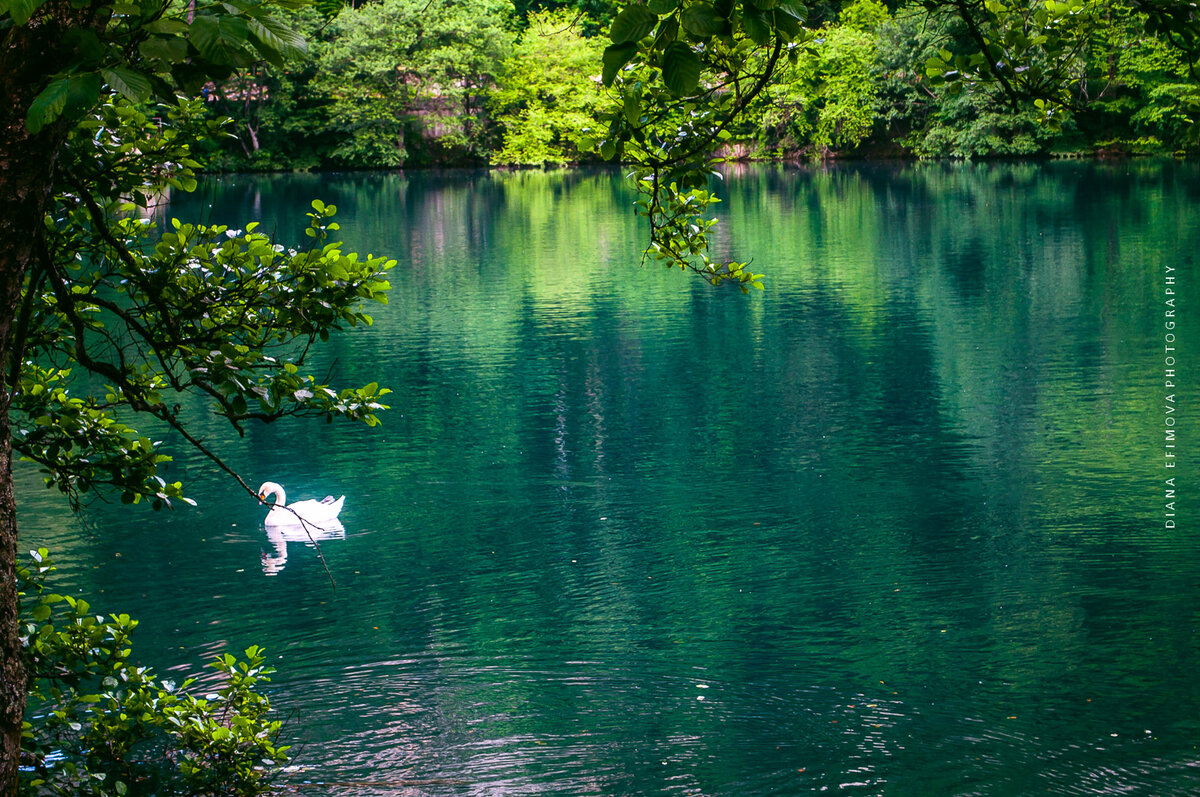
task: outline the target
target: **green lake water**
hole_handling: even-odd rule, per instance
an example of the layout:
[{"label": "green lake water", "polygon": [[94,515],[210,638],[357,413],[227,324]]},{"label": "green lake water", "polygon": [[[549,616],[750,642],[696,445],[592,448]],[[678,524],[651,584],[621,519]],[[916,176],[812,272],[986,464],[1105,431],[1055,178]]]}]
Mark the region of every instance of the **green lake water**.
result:
[{"label": "green lake water", "polygon": [[1190,165],[1132,162],[739,169],[727,174],[718,247],[767,274],[767,291],[746,297],[637,260],[644,233],[621,175],[609,172],[465,172],[220,178],[171,203],[169,215],[241,223],[258,218],[283,241],[297,241],[310,198],[336,203],[347,248],[395,256],[390,305],[374,310],[376,325],[332,340],[319,364],[340,385],[377,381],[394,390],[381,428],[304,422],[252,428],[243,440],[201,413],[196,427],[251,482],[280,481],[293,499],[345,494],[345,537],[321,544],[336,590],[310,545],[267,539],[261,509],[202,458],[180,450],[171,474],[186,481],[199,507],[164,513],[99,502],[74,519],[30,467],[19,470],[23,548],[46,544],[62,562],[62,588],[87,594],[97,608],[137,615],[139,657],[163,671],[196,668],[218,651],[263,644],[279,670],[270,692],[296,748],[289,782],[322,781],[302,794],[422,795],[1093,794],[1200,794],[1200,483],[1200,383],[1200,170]]}]

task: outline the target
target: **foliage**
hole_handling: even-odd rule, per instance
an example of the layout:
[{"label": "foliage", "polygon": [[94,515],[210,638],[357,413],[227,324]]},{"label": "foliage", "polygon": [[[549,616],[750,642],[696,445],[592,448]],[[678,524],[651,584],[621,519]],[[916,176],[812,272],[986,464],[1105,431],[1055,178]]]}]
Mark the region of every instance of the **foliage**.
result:
[{"label": "foliage", "polygon": [[[949,62],[966,68],[973,48],[971,24],[960,12],[931,12],[912,4],[876,31],[879,42],[872,77],[877,86],[879,122],[888,139],[923,157],[1025,156],[1100,148],[1167,150],[1189,147],[1196,133],[1196,93],[1200,87],[1190,74],[1185,52],[1149,32],[1150,20],[1130,2],[1115,2],[1086,9],[1070,21],[1074,50],[1048,49],[1049,40],[1029,45],[1042,48],[1025,54],[1034,66],[1053,57],[1059,70],[1070,68],[1071,78],[1057,93],[1034,98],[1029,87],[1006,86],[998,79],[974,79],[970,70],[948,77],[941,72]],[[1013,68],[1023,81],[1033,67],[1019,66]]]},{"label": "foliage", "polygon": [[1095,23],[1091,15],[1083,13],[1093,4],[1088,0],[1067,0],[1028,4],[1011,4],[995,0],[987,0],[966,14],[956,8],[965,27],[964,43],[953,48],[943,48],[928,62],[927,72],[936,84],[947,83],[955,93],[962,89],[964,79],[984,84],[996,84],[1014,103],[1020,98],[1035,99],[1052,120],[1058,108],[1080,78],[1081,56]]},{"label": "foliage", "polygon": [[[179,483],[167,483],[159,474],[160,464],[170,460],[121,418],[130,410],[152,416],[193,442],[182,407],[169,396],[197,392],[212,400],[212,409],[240,430],[247,420],[267,421],[294,415],[342,416],[375,424],[381,391],[374,385],[337,391],[301,370],[311,346],[339,328],[371,323],[371,317],[356,306],[363,301],[386,302],[384,273],[395,261],[343,253],[339,242],[330,241],[336,208],[314,201],[308,230],[309,246],[296,250],[272,241],[249,225],[246,230],[172,222],[172,228],[160,234],[121,197],[130,196],[143,203],[156,177],[179,189],[194,186],[194,166],[180,132],[194,126],[195,103],[185,103],[167,114],[172,123],[161,128],[125,101],[116,99],[79,124],[67,149],[74,195],[63,195],[48,221],[46,257],[31,272],[21,332],[25,358],[18,372],[12,410],[27,419],[14,428],[14,449],[47,470],[47,480],[74,499],[101,482],[119,488],[126,503],[150,497],[157,507],[181,496]],[[104,379],[108,386],[94,395],[72,395],[71,370],[78,366]]]},{"label": "foliage", "polygon": [[308,41],[307,50],[289,53],[280,64],[262,62],[237,70],[228,78],[205,87],[203,93],[208,110],[232,118],[230,130],[233,134],[216,165],[220,168],[261,170],[318,168],[331,162],[329,154],[339,143],[339,137],[330,130],[329,107],[332,98],[319,86],[319,55],[327,45],[327,21],[315,8],[306,7],[282,14],[283,18]]},{"label": "foliage", "polygon": [[612,22],[618,10],[617,4],[607,0],[513,0],[514,14],[518,27],[522,28],[530,24],[536,15],[546,13],[559,13],[572,19],[574,25],[584,37],[591,38],[602,34]]},{"label": "foliage", "polygon": [[569,12],[538,12],[530,16],[529,24],[500,68],[495,89],[490,96],[489,105],[504,130],[502,149],[491,157],[494,163],[536,165],[577,161],[586,150],[580,143],[585,140],[585,130],[594,125],[595,114],[602,101],[597,69],[601,48],[597,42],[580,35]]},{"label": "foliage", "polygon": [[27,660],[30,702],[23,733],[28,760],[21,786],[26,793],[70,795],[180,794],[193,795],[255,795],[264,793],[287,758],[287,748],[276,744],[283,723],[270,718],[270,700],[258,691],[273,672],[256,646],[245,650],[245,661],[226,653],[209,665],[220,674],[221,686],[198,697],[199,679],[189,678],[177,685],[132,662],[131,634],[138,624],[126,614],[99,617],[85,600],[50,592],[45,581],[55,570],[44,548],[31,553],[30,564],[18,568],[21,640]]},{"label": "foliage", "polygon": [[999,92],[993,87],[979,86],[968,91],[939,94],[937,103],[927,119],[924,129],[915,132],[905,142],[917,155],[925,157],[953,157],[958,158],[1035,156],[1048,152],[1064,128],[1070,129],[1071,123],[1066,113],[1059,117],[1058,130],[1047,126],[1036,108],[1006,109]]},{"label": "foliage", "polygon": [[603,124],[596,143],[603,158],[620,157],[634,164],[633,177],[641,195],[636,210],[650,221],[650,244],[645,254],[661,263],[693,271],[714,285],[730,280],[742,288],[762,287],[761,278],[742,263],[713,261],[709,256],[710,208],[716,200],[707,187],[717,145],[731,137],[729,125],[750,106],[771,81],[785,53],[807,37],[801,29],[806,12],[803,6],[790,0],[723,0],[715,4],[700,0],[656,0],[647,5],[625,4],[608,31],[611,42],[602,55],[604,85],[613,87],[613,102],[598,118]]},{"label": "foliage", "polygon": [[[194,92],[204,80],[264,60],[279,63],[284,55],[305,50],[305,40],[274,15],[272,6],[265,3],[170,2],[166,0],[147,0],[136,5],[99,4],[98,19],[108,19],[108,24],[96,25],[92,17],[66,33],[70,57],[53,72],[28,109],[25,124],[32,135],[57,118],[77,119],[86,114],[108,89],[136,103],[173,95],[175,85]],[[11,25],[42,24],[53,5],[42,0],[9,0],[0,13],[7,12]]]},{"label": "foliage", "polygon": [[825,36],[818,49],[818,60],[814,70],[818,88],[817,116],[813,142],[819,149],[825,148],[843,150],[853,149],[871,135],[875,119],[876,88],[871,79],[871,69],[876,56],[876,43],[874,32],[888,17],[887,8],[875,0],[859,0],[843,10],[839,18],[840,25],[827,27]]},{"label": "foliage", "polygon": [[[1192,22],[1170,25],[1173,4],[1132,1],[1019,4],[926,1],[903,4],[858,0],[809,4],[807,18],[776,61],[764,88],[736,114],[728,107],[695,108],[672,94],[644,99],[659,104],[659,138],[693,142],[696,151],[659,175],[692,191],[706,181],[709,152],[741,157],[839,156],[880,150],[926,157],[1025,156],[1096,148],[1174,151],[1195,146],[1200,95],[1186,34]],[[644,101],[620,92],[605,119],[596,120],[605,102],[586,78],[606,68],[596,21],[609,31],[623,7],[524,2],[500,13],[501,41],[508,25],[523,32],[502,57],[484,59],[479,82],[440,77],[427,51],[443,48],[437,64],[466,59],[497,27],[486,10],[470,12],[484,20],[480,41],[451,32],[418,41],[407,33],[420,24],[410,4],[388,14],[380,3],[345,9],[329,27],[311,10],[286,16],[310,41],[310,51],[289,54],[282,67],[260,63],[216,84],[208,106],[236,120],[221,166],[259,168],[373,167],[470,162],[525,164],[574,162],[586,157],[587,143],[601,142],[600,154],[635,161],[638,147],[632,130],[613,132],[611,113],[640,110]],[[677,46],[666,59],[671,25],[653,30],[661,51],[644,80],[646,87],[677,79],[697,64],[707,64],[703,83],[720,97],[747,91],[772,61],[770,49],[744,50],[741,62],[718,63],[722,34],[701,35],[719,17],[729,24],[728,40],[752,42],[732,4],[680,1],[672,17],[696,48],[694,62]],[[619,36],[638,32],[635,17],[664,19],[672,3],[660,0],[644,7],[635,2],[616,29]],[[632,44],[607,37],[607,68],[615,82]],[[981,42],[1004,49],[1004,68],[983,69]],[[755,31],[757,16],[800,6],[752,6],[746,23]],[[724,132],[704,146],[706,119],[725,119]],[[438,15],[439,29],[457,29],[456,12]],[[458,92],[460,81],[470,97],[463,102],[449,99],[447,84]]]},{"label": "foliage", "polygon": [[[331,44],[321,53],[319,83],[332,99],[329,122],[344,135],[331,155],[344,165],[360,167],[397,166],[405,163],[486,158],[485,147],[491,132],[483,113],[485,95],[512,43],[506,25],[511,6],[504,0],[431,0],[383,0],[342,11],[333,24]],[[419,151],[427,136],[437,148],[432,152]]]},{"label": "foliage", "polygon": [[1137,141],[1149,149],[1173,149],[1194,144],[1200,128],[1200,84],[1193,80],[1186,54],[1163,38],[1144,35],[1150,20],[1128,3],[1112,3],[1106,11],[1105,21],[1092,44],[1087,77],[1080,90],[1088,95],[1090,103],[1081,113],[1096,129],[1095,137],[1102,147]]},{"label": "foliage", "polygon": [[[976,6],[957,2],[926,2],[927,6],[947,12],[953,9],[965,27],[967,46],[945,47],[927,62],[927,73],[935,84],[946,84],[951,91],[960,91],[963,85],[996,85],[1015,111],[1024,102],[1032,102],[1052,128],[1057,129],[1062,119],[1090,103],[1089,76],[1095,76],[1097,63],[1088,58],[1104,51],[1112,30],[1123,26],[1134,38],[1125,44],[1143,47],[1147,40],[1155,40],[1171,50],[1177,75],[1190,77],[1184,104],[1195,109],[1195,84],[1200,78],[1200,18],[1193,3],[1174,0],[1049,0],[1028,5],[988,0]],[[1110,81],[1118,76],[1110,49],[1102,70]],[[1181,124],[1194,130],[1195,118],[1189,114]]]},{"label": "foliage", "polygon": [[871,135],[877,120],[876,112],[878,87],[873,75],[876,58],[876,30],[889,19],[887,8],[875,0],[858,0],[842,10],[837,22],[822,27],[808,47],[800,50],[797,58],[764,93],[764,106],[759,115],[759,137],[769,149],[791,151],[810,148],[817,156],[835,150],[852,150]]},{"label": "foliage", "polygon": [[919,157],[953,157],[957,158],[1034,156],[1048,152],[1061,135],[1063,126],[1072,128],[1069,113],[1060,117],[1057,131],[1046,124],[1043,116],[1032,104],[1013,107],[996,84],[977,83],[966,87],[929,79],[924,65],[950,42],[966,42],[967,35],[959,17],[932,18],[913,9],[904,9],[878,29],[879,46],[872,77],[878,87],[876,111],[888,136]]},{"label": "foliage", "polygon": [[876,105],[877,121],[887,139],[908,142],[912,133],[923,130],[943,97],[929,83],[924,64],[939,51],[944,35],[942,26],[933,24],[922,10],[910,5],[903,8],[876,29],[877,44],[875,61],[872,66],[872,81],[876,86]]}]

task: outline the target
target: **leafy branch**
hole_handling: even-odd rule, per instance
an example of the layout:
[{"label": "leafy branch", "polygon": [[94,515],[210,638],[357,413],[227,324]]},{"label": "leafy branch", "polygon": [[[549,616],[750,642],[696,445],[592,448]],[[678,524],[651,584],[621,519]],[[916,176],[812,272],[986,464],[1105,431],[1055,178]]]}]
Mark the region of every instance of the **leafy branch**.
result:
[{"label": "leafy branch", "polygon": [[698,274],[712,285],[733,281],[746,293],[752,287],[762,289],[762,275],[735,261],[714,261],[710,256],[710,232],[717,222],[706,215],[718,200],[708,191],[708,181],[720,159],[718,148],[730,138],[729,128],[770,83],[784,56],[794,57],[795,48],[808,37],[802,26],[807,12],[798,2],[773,0],[655,0],[645,5],[630,3],[617,16],[610,29],[611,44],[604,50],[602,81],[612,88],[613,106],[598,118],[609,125],[593,144],[604,159],[618,158],[634,165],[631,175],[640,195],[634,207],[650,222],[650,244],[643,256]]}]

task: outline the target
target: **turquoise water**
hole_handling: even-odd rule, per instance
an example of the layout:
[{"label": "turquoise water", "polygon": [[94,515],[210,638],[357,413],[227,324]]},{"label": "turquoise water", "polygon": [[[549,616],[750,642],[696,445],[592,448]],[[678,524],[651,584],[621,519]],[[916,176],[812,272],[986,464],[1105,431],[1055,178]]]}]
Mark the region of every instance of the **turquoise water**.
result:
[{"label": "turquoise water", "polygon": [[601,172],[466,172],[221,178],[170,204],[167,214],[241,224],[258,218],[283,241],[297,239],[310,198],[336,203],[348,248],[395,256],[390,305],[375,310],[376,325],[332,341],[321,363],[337,384],[378,382],[395,390],[382,428],[292,422],[252,429],[243,441],[199,412],[196,426],[250,482],[280,481],[291,499],[346,494],[345,536],[321,544],[335,588],[310,545],[267,538],[260,509],[205,460],[179,449],[173,475],[187,482],[198,508],[160,514],[100,502],[75,520],[28,468],[19,473],[23,546],[48,545],[62,562],[65,587],[88,594],[97,608],[136,614],[140,657],[161,669],[195,669],[217,651],[264,644],[279,668],[271,693],[296,747],[288,782],[336,784],[302,794],[795,794],[822,791],[888,795],[1078,793],[1186,794],[1200,792],[1200,729],[1197,448],[1200,297],[1196,276],[1200,173],[1193,165],[1124,163],[737,169],[726,176],[719,248],[767,273],[767,291],[746,298],[637,261],[642,234],[620,174]]}]

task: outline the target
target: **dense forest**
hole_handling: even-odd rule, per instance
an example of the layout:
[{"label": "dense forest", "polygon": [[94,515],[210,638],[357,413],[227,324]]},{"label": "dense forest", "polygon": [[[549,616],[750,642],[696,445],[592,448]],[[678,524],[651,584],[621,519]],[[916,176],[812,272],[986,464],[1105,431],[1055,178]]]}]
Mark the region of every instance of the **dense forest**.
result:
[{"label": "dense forest", "polygon": [[[206,85],[203,94],[212,115],[229,117],[230,138],[213,154],[212,165],[224,169],[380,168],[439,165],[536,165],[590,161],[590,134],[597,110],[612,101],[600,80],[601,55],[616,6],[604,0],[575,0],[574,4],[496,0],[370,0],[352,6],[320,5],[297,12],[292,20],[311,43],[304,55],[235,72],[227,81]],[[920,2],[851,1],[814,3],[805,31],[791,47],[788,62],[738,126],[722,154],[735,159],[857,157],[963,158],[1182,153],[1197,148],[1194,120],[1200,110],[1200,84],[1171,42],[1152,35],[1131,2],[1115,0],[1070,57],[1073,104],[1048,125],[1035,105],[1009,102],[999,87],[930,80],[927,63],[972,49],[968,30],[958,15],[932,13]]]}]

